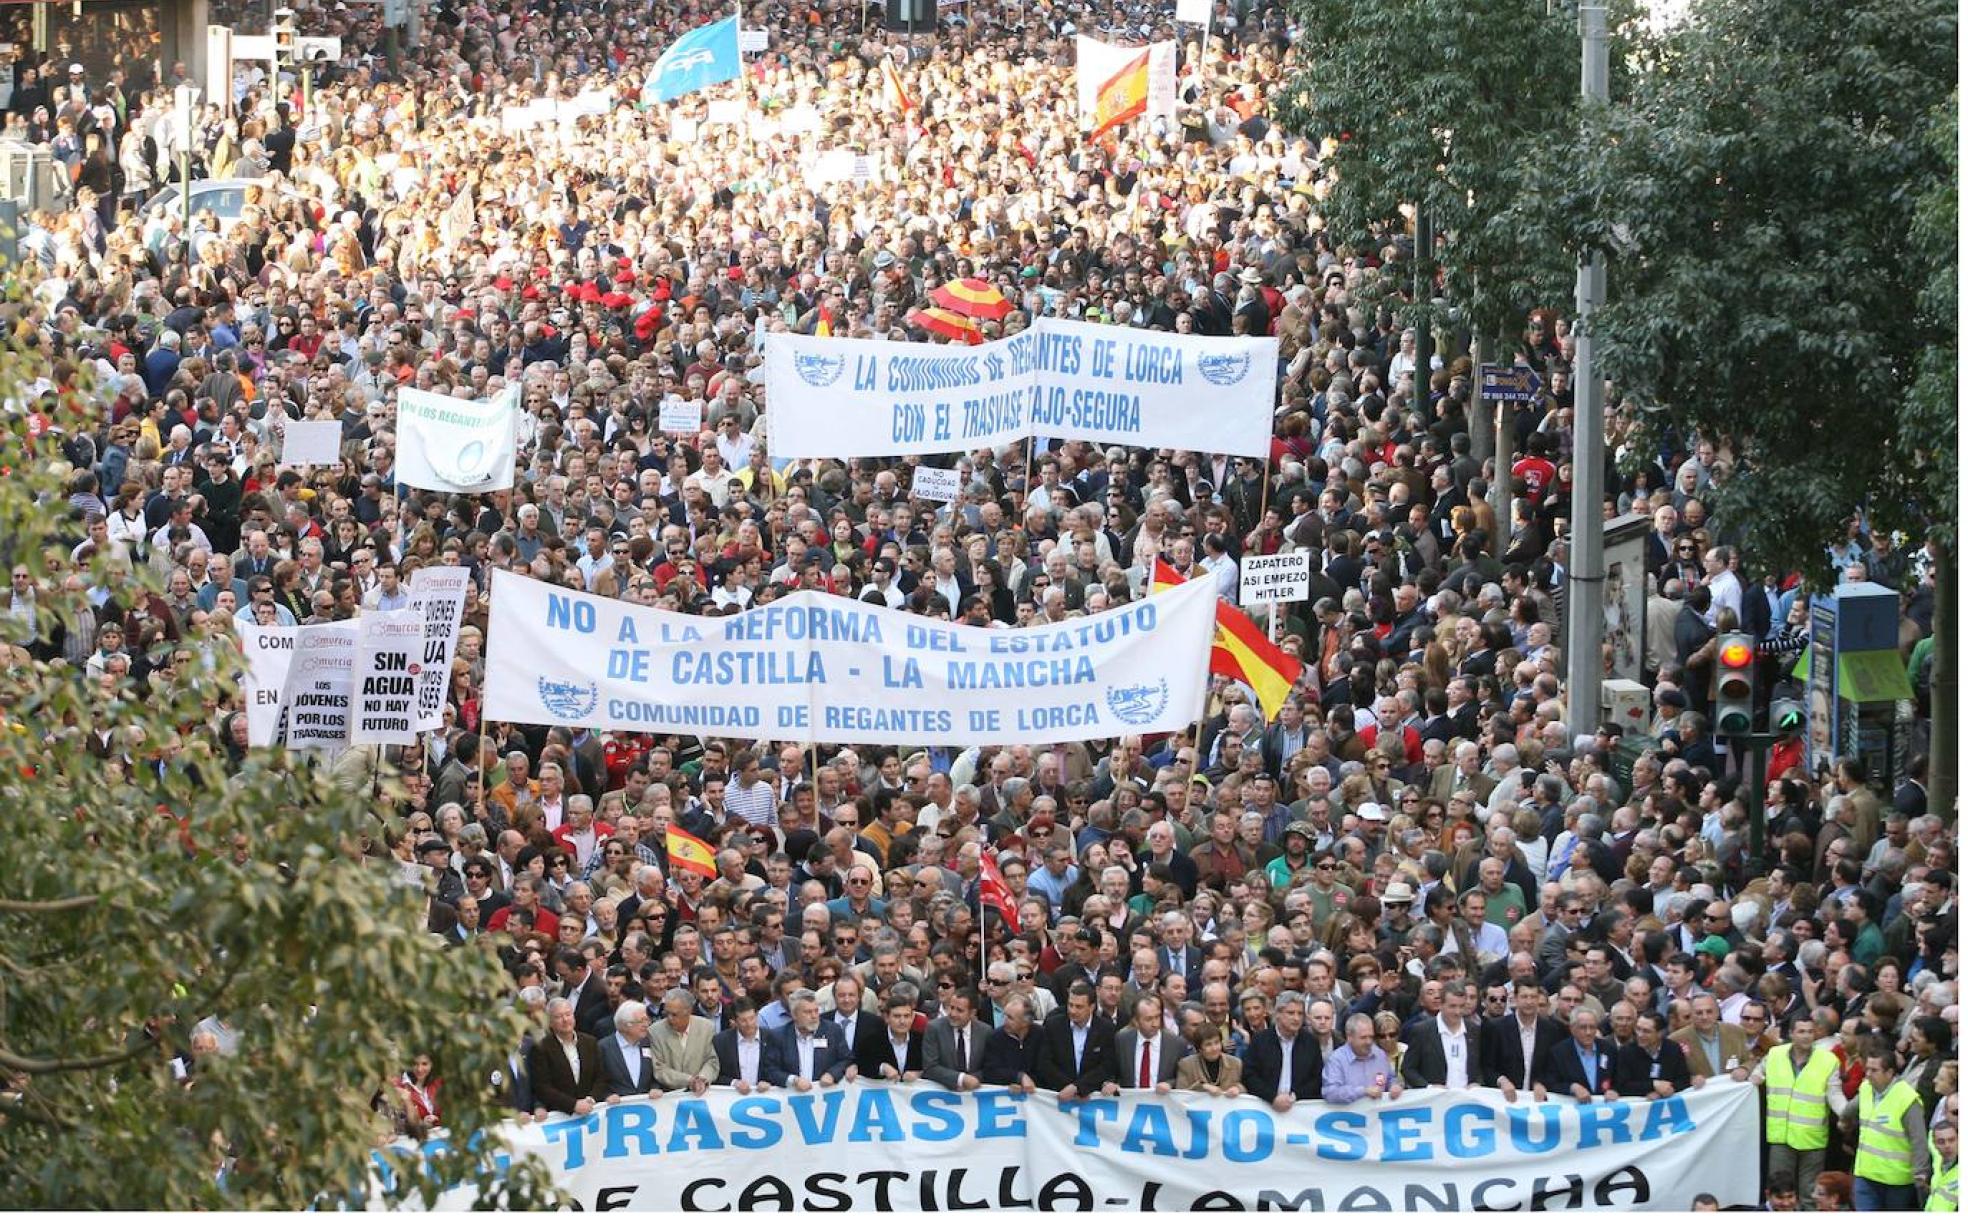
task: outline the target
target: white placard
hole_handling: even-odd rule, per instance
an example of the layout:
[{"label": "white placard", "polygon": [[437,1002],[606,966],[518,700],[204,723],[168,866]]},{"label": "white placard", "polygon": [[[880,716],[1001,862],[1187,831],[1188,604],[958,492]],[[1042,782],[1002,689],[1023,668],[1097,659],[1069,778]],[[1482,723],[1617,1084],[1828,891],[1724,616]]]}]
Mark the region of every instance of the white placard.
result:
[{"label": "white placard", "polygon": [[342,423],[330,420],[326,421],[289,421],[284,428],[280,464],[290,466],[303,466],[332,464],[341,460]]},{"label": "white placard", "polygon": [[275,746],[280,742],[284,693],[299,626],[258,626],[241,613],[232,617],[246,665],[242,686],[245,696],[249,746]]},{"label": "white placard", "polygon": [[722,99],[707,102],[705,124],[739,125],[743,123],[745,118],[745,107],[743,101],[731,99]]},{"label": "white placard", "polygon": [[1202,700],[1217,608],[1212,583],[1202,579],[1090,617],[1013,631],[935,622],[893,609],[813,591],[800,591],[734,616],[710,619],[644,607],[494,570],[483,713],[489,720],[600,729],[861,743],[1050,743],[1181,730],[1193,721]]},{"label": "white placard", "polygon": [[741,27],[739,33],[739,47],[741,54],[762,53],[768,49],[768,30],[763,28],[749,29]]},{"label": "white placard", "polygon": [[673,116],[670,123],[670,137],[672,142],[681,145],[689,145],[696,141],[701,126],[695,118]]},{"label": "white placard", "polygon": [[696,435],[701,431],[703,418],[702,403],[693,401],[664,401],[659,409],[659,428],[663,433]]},{"label": "white placard", "polygon": [[410,577],[411,605],[423,622],[421,666],[417,694],[417,730],[439,730],[443,720],[442,712],[450,691],[451,664],[459,636],[466,589],[470,582],[470,571],[465,566],[420,566]]},{"label": "white placard", "polygon": [[1175,11],[1175,19],[1179,22],[1202,25],[1210,23],[1212,14],[1212,0],[1176,0]]},{"label": "white placard", "polygon": [[1311,585],[1313,552],[1309,548],[1273,555],[1247,555],[1240,560],[1239,603],[1244,606],[1298,602],[1308,598]]},{"label": "white placard", "polygon": [[920,500],[946,503],[955,501],[961,494],[961,475],[958,469],[942,469],[924,465],[916,467],[911,489],[912,496]]},{"label": "white placard", "polygon": [[1277,366],[1277,339],[1204,337],[1041,317],[1033,326],[1010,337],[972,346],[961,346],[776,334],[765,354],[774,458],[849,458],[965,452],[1036,436],[1263,457],[1270,451]]},{"label": "white placard", "polygon": [[352,679],[357,641],[356,623],[352,621],[305,625],[298,628],[282,699],[286,715],[286,746],[292,750],[320,749],[340,752],[348,743]]},{"label": "white placard", "polygon": [[349,741],[360,744],[412,744],[417,740],[417,705],[424,627],[423,614],[413,608],[390,611],[369,611],[359,618]]}]

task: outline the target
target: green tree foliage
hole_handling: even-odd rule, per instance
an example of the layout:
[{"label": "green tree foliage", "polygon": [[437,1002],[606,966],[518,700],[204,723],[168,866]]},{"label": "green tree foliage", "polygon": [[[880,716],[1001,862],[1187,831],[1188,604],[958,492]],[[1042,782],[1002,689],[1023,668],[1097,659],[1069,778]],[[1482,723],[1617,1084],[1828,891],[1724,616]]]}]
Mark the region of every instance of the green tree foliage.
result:
[{"label": "green tree foliage", "polygon": [[1570,123],[1577,104],[1579,56],[1575,17],[1562,5],[1553,10],[1544,0],[1294,0],[1291,10],[1304,29],[1295,46],[1301,68],[1280,105],[1283,125],[1316,141],[1333,141],[1325,164],[1331,183],[1320,208],[1336,245],[1385,239],[1409,227],[1402,208],[1425,207],[1438,235],[1434,253],[1445,297],[1478,335],[1515,334],[1533,307],[1563,304],[1570,299],[1574,262],[1559,241],[1501,219],[1525,188],[1539,161],[1538,149]]},{"label": "green tree foliage", "polygon": [[[47,651],[96,583],[127,605],[138,588],[128,576],[69,562],[80,531],[66,515],[62,470],[50,440],[30,441],[21,387],[52,369],[33,351],[0,351],[0,547],[39,587],[31,625],[21,614],[0,615],[0,804],[8,822],[0,837],[0,1196],[20,1208],[294,1208],[359,1201],[374,1149],[391,1135],[369,1103],[416,1051],[430,1052],[444,1077],[444,1121],[457,1145],[506,1116],[486,1084],[524,1028],[510,1010],[509,985],[490,951],[444,948],[425,929],[425,893],[403,883],[394,860],[363,857],[365,842],[383,836],[368,790],[350,791],[277,750],[229,758],[219,723],[237,699],[237,654],[223,636],[186,639],[187,661],[137,688],[89,678]],[[476,1150],[445,1153],[435,1169],[395,1171],[427,1200],[440,1182],[482,1181],[492,1201],[531,1206],[552,1200],[533,1168],[500,1179],[483,1137]],[[199,1020],[216,1013],[242,1037],[238,1053],[202,1060],[187,1087],[169,1066]],[[97,730],[134,763],[91,754]]]},{"label": "green tree foliage", "polygon": [[1660,36],[1624,102],[1588,114],[1577,146],[1543,164],[1514,221],[1608,253],[1608,301],[1594,325],[1607,375],[1648,413],[1654,437],[1701,432],[1727,442],[1740,461],[1719,502],[1722,517],[1751,551],[1778,568],[1799,568],[1820,583],[1830,578],[1821,547],[1860,504],[1875,528],[1952,531],[1955,470],[1952,100],[1956,69],[1956,6],[1946,0],[1865,0],[1815,14],[1779,0],[1699,0],[1685,23]]}]

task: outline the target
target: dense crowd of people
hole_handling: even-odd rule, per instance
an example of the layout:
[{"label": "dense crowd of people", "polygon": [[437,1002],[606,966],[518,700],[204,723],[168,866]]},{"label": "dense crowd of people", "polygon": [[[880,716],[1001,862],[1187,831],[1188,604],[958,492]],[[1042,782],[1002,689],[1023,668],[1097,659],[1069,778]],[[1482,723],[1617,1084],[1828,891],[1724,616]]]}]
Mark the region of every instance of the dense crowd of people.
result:
[{"label": "dense crowd of people", "polygon": [[[383,55],[377,5],[298,5],[301,32],[342,35],[347,56],[312,85],[250,65],[190,130],[192,177],[249,179],[236,216],[145,207],[186,151],[170,97],[182,64],[145,88],[57,61],[19,74],[7,127],[52,149],[67,193],[21,235],[32,290],[8,308],[12,338],[46,355],[37,402],[69,473],[70,587],[126,564],[156,573],[161,594],[103,581],[94,615],[32,647],[97,682],[106,705],[173,678],[243,612],[260,625],[322,622],[404,605],[409,574],[434,562],[473,570],[445,728],[414,749],[348,749],[327,763],[377,800],[376,858],[429,892],[431,931],[498,951],[536,1028],[499,1080],[521,1118],[709,1085],[805,1089],[859,1077],[1048,1089],[1066,1097],[1134,1088],[1348,1104],[1438,1085],[1565,1100],[1650,1099],[1714,1081],[1762,1085],[1770,1207],[1956,1207],[1957,853],[1953,815],[1930,814],[1921,758],[1897,785],[1850,759],[1814,772],[1784,743],[1766,790],[1750,789],[1708,720],[1717,631],[1752,630],[1774,687],[1806,646],[1804,580],[1870,579],[1897,591],[1924,724],[1933,574],[1919,541],[1853,527],[1816,571],[1778,570],[1739,550],[1712,500],[1736,461],[1723,435],[1642,453],[1627,409],[1610,409],[1607,512],[1647,514],[1647,729],[1568,735],[1562,621],[1572,468],[1568,321],[1540,310],[1515,353],[1547,387],[1515,416],[1517,461],[1500,471],[1471,444],[1469,360],[1421,353],[1381,298],[1406,291],[1407,235],[1327,231],[1318,147],[1273,122],[1297,19],[1277,4],[1217,4],[1211,45],[1137,4],[964,6],[912,44],[851,3],[746,5],[773,40],[735,87],[649,108],[637,96],[654,57],[715,7],[449,0],[428,10],[421,45]],[[1206,718],[1184,735],[1043,746],[810,748],[767,740],[592,733],[484,720],[486,581],[497,568],[686,613],[725,614],[807,587],[997,629],[1101,611],[1145,594],[1154,560],[1234,589],[1239,558],[1299,548],[1315,553],[1314,591],[1283,623],[1306,674],[1270,722],[1247,687],[1220,680]],[[935,285],[974,275],[1018,307],[994,334],[1042,314],[1200,334],[1276,334],[1280,385],[1270,460],[1056,442],[970,453],[964,498],[948,507],[909,498],[909,462],[775,460],[758,344],[777,331],[921,340],[904,319]],[[403,385],[481,398],[517,382],[526,410],[518,485],[478,497],[407,491],[393,479],[394,392]],[[1074,32],[1127,41],[1185,36],[1179,113],[1089,144],[1072,108]],[[441,1125],[440,1061],[416,1054],[379,1100],[407,1131]],[[281,466],[281,431],[296,419],[341,421],[341,463]],[[672,865],[663,841],[680,829],[716,850],[715,878]],[[979,899],[986,855],[1004,875],[1015,923]],[[15,567],[8,612],[33,626],[37,576]],[[872,158],[867,177],[823,174],[819,154],[844,148]],[[664,434],[663,404],[700,403],[701,433]],[[214,1020],[184,1058],[240,1048]],[[239,757],[246,726],[235,706],[214,745]]]}]

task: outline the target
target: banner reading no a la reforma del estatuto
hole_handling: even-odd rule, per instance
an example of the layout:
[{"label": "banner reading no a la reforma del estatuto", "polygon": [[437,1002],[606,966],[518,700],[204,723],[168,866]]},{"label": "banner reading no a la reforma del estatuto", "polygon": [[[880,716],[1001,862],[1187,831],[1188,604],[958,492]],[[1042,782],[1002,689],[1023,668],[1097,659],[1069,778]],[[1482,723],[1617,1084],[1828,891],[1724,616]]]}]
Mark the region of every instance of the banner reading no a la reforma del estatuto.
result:
[{"label": "banner reading no a la reforma del estatuto", "polygon": [[1042,318],[1030,328],[1005,339],[969,346],[813,337],[775,332],[766,347],[772,455],[787,459],[939,454],[999,445],[1034,436],[1261,457],[1269,453],[1277,370],[1277,344],[1274,338],[1217,338]]},{"label": "banner reading no a la reforma del estatuto", "polygon": [[[1074,1211],[1251,1211],[1687,1210],[1698,1193],[1711,1192],[1724,1207],[1757,1202],[1758,1090],[1747,1083],[1720,1082],[1656,1102],[1506,1102],[1496,1090],[1432,1090],[1341,1107],[1308,1100],[1281,1114],[1256,1099],[1137,1093],[1062,1104],[1052,1094],[1019,1095],[993,1086],[959,1094],[932,1085],[854,1082],[824,1090],[741,1095],[727,1088],[598,1106],[591,1115],[503,1129],[513,1158],[541,1161],[580,1211],[937,1211],[1028,1208]],[[466,1210],[473,1195],[462,1188],[441,1198],[442,1209]],[[378,1192],[401,1181],[384,1166]]]},{"label": "banner reading no a la reforma del estatuto", "polygon": [[493,572],[483,713],[491,720],[600,729],[717,733],[818,742],[905,743],[928,739],[957,744],[1058,742],[1180,730],[1194,719],[1202,702],[1215,612],[1214,586],[1202,580],[1091,616],[1016,630],[949,624],[839,596],[804,590],[734,616],[708,618],[668,612],[578,592],[504,571]]}]

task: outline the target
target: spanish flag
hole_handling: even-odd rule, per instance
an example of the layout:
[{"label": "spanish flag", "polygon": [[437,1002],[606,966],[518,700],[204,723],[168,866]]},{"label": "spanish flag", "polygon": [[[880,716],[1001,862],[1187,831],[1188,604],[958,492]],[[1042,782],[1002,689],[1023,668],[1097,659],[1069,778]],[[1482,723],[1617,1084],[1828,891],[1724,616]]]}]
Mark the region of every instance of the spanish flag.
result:
[{"label": "spanish flag", "polygon": [[671,825],[665,832],[667,857],[673,870],[686,870],[698,873],[707,879],[714,879],[717,874],[714,851],[706,842]]},{"label": "spanish flag", "polygon": [[[1266,720],[1274,719],[1304,670],[1301,662],[1275,645],[1251,619],[1233,605],[1218,600],[1217,619],[1209,663],[1210,672],[1247,683],[1256,694]],[[1151,592],[1172,588],[1185,581],[1184,577],[1165,562],[1157,558],[1152,572]]]},{"label": "spanish flag", "polygon": [[883,94],[887,107],[892,111],[906,116],[913,112],[917,104],[915,99],[908,93],[892,60],[884,58],[881,63]]},{"label": "spanish flag", "polygon": [[1088,138],[1089,142],[1097,141],[1109,130],[1144,114],[1146,110],[1149,86],[1149,50],[1145,48],[1098,88],[1094,108],[1094,127]]}]

